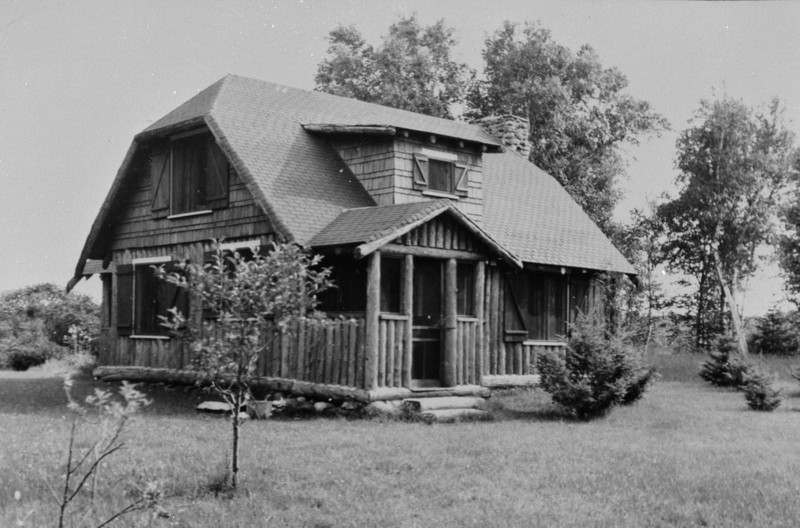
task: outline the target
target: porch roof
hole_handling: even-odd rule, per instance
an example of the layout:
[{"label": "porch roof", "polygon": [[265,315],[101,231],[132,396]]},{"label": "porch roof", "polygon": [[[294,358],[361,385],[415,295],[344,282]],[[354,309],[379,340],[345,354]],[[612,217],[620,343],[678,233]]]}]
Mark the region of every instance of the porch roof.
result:
[{"label": "porch roof", "polygon": [[355,253],[360,259],[415,228],[443,214],[449,214],[474,236],[488,247],[490,251],[514,267],[521,268],[522,264],[518,258],[509,252],[458,209],[447,199],[440,200],[348,209],[311,239],[309,246],[316,248],[356,245]]}]

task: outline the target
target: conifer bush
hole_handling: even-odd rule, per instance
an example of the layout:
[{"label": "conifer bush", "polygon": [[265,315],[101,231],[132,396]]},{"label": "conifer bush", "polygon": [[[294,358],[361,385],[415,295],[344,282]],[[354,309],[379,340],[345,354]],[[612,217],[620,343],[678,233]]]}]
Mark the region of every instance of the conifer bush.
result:
[{"label": "conifer bush", "polygon": [[542,389],[549,393],[553,401],[571,415],[580,419],[590,419],[604,415],[617,405],[631,404],[641,398],[655,376],[655,370],[641,367],[635,359],[628,354],[619,340],[606,338],[603,326],[596,321],[581,317],[575,327],[564,354],[545,352],[536,359]]},{"label": "conifer bush", "polygon": [[748,374],[747,379],[743,387],[744,395],[748,405],[751,409],[759,411],[774,411],[781,403],[782,399],[781,390],[774,387],[776,377],[762,372],[754,371]]},{"label": "conifer bush", "polygon": [[757,329],[752,337],[750,345],[754,352],[771,355],[788,356],[797,356],[800,345],[792,316],[788,316],[775,309],[771,309],[758,323]]},{"label": "conifer bush", "polygon": [[716,386],[741,388],[745,385],[748,376],[752,370],[752,365],[743,359],[738,353],[736,340],[729,336],[723,336],[718,339],[714,349],[709,353],[711,359],[702,363],[699,374],[703,379]]}]

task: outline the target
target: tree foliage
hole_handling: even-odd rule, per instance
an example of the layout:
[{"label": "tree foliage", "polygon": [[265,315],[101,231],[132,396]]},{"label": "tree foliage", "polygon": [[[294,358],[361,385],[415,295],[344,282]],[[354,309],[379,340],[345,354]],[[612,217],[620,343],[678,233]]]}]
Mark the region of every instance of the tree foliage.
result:
[{"label": "tree foliage", "polygon": [[205,373],[213,389],[230,405],[232,418],[232,453],[230,471],[230,487],[237,487],[240,410],[250,395],[250,384],[256,380],[257,360],[281,333],[290,331],[293,325],[313,317],[318,294],[329,286],[329,270],[319,268],[320,256],[311,257],[294,244],[279,244],[263,256],[253,247],[254,258],[250,259],[238,252],[227,254],[218,245],[207,264],[183,263],[181,271],[167,274],[163,267],[157,271],[158,276],[188,290],[193,305],[214,316],[211,320],[185,316],[174,308],[163,323],[183,339],[194,359],[194,366]]},{"label": "tree foliage", "polygon": [[439,117],[452,118],[451,106],[463,100],[466,87],[473,73],[466,64],[455,61],[450,54],[456,43],[453,29],[446,27],[443,19],[427,27],[421,26],[416,16],[401,18],[389,27],[388,33],[378,47],[369,46],[355,26],[338,26],[331,31],[328,38],[330,44],[325,59],[319,64],[315,80],[317,90],[329,93]]},{"label": "tree foliage", "polygon": [[665,257],[670,267],[693,278],[696,290],[694,302],[695,324],[700,346],[708,346],[706,327],[719,324],[723,321],[708,315],[722,312],[726,302],[728,314],[736,320],[734,295],[757,268],[756,250],[763,244],[771,242],[775,231],[777,205],[793,169],[796,156],[793,134],[785,128],[782,118],[782,110],[777,100],[762,110],[755,111],[737,100],[726,97],[715,101],[702,100],[691,127],[682,132],[677,142],[678,196],[662,204],[657,211],[666,226],[669,237],[664,247]]},{"label": "tree foliage", "polygon": [[526,117],[530,120],[531,161],[557,178],[600,227],[606,230],[614,208],[621,196],[616,180],[625,170],[618,148],[625,143],[635,144],[642,135],[660,132],[668,127],[666,120],[652,110],[647,102],[636,99],[624,92],[629,81],[618,69],[603,67],[595,51],[588,45],[583,45],[576,54],[554,41],[549,31],[538,24],[526,24],[521,30],[517,24],[506,21],[502,27],[486,39],[483,52],[485,81],[475,84],[468,97],[469,117],[479,117],[509,113]]}]

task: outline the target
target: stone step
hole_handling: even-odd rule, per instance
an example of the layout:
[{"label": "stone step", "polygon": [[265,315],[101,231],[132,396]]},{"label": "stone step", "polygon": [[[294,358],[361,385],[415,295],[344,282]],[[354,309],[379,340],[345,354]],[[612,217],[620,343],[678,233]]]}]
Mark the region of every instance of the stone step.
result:
[{"label": "stone step", "polygon": [[441,409],[431,410],[420,413],[420,417],[426,421],[444,423],[455,422],[465,420],[487,420],[491,419],[490,413],[478,409],[470,408],[459,408],[455,409]]},{"label": "stone step", "polygon": [[410,412],[423,413],[428,411],[452,409],[477,409],[485,402],[484,398],[478,397],[465,397],[450,396],[446,397],[416,398],[408,398],[403,400],[403,408]]}]

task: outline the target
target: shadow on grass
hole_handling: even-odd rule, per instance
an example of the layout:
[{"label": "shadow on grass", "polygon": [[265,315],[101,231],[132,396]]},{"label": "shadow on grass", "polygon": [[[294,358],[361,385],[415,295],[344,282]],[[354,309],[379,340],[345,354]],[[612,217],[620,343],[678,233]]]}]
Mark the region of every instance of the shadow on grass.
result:
[{"label": "shadow on grass", "polygon": [[[56,413],[61,414],[67,411],[67,399],[62,378],[58,374],[37,369],[31,369],[24,372],[0,371],[0,413],[29,414]],[[138,389],[153,402],[141,412],[148,415],[177,415],[196,416],[195,408],[200,402],[210,399],[208,394],[194,387],[171,386],[160,384],[137,384]],[[120,383],[95,380],[90,374],[84,373],[73,377],[72,395],[76,401],[83,402],[87,396],[94,393],[95,389],[109,390],[116,395]]]}]

